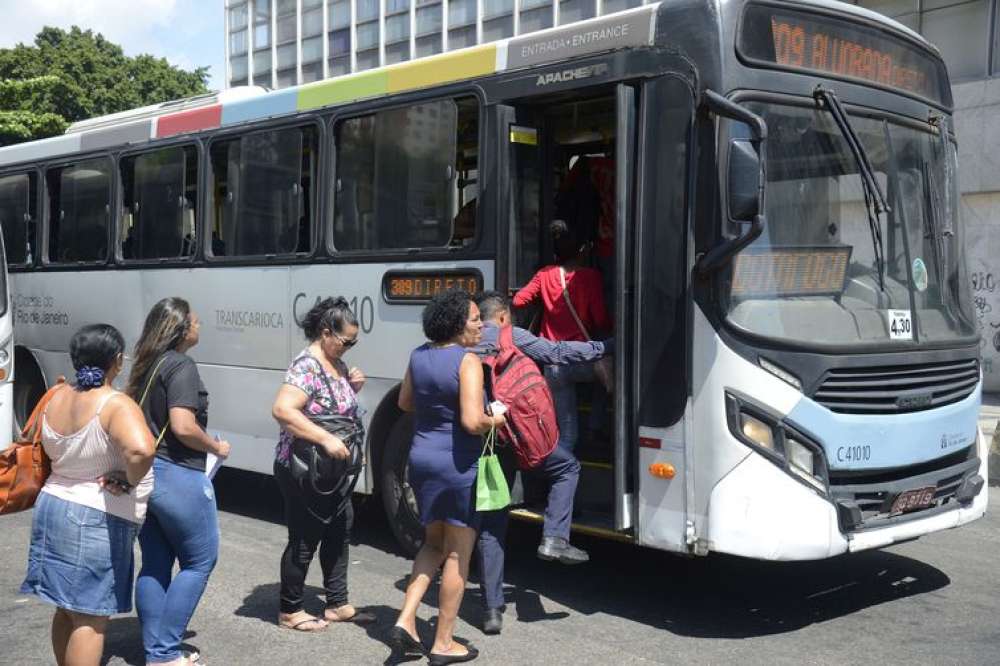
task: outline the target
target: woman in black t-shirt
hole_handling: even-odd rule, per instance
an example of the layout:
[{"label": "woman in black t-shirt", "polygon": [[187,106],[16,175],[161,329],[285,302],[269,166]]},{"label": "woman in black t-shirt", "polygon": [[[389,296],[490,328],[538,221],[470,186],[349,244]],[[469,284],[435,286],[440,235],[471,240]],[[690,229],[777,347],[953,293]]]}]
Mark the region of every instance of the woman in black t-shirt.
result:
[{"label": "woman in black t-shirt", "polygon": [[[219,534],[213,485],[206,473],[206,457],[209,452],[223,459],[229,455],[230,444],[207,435],[208,396],[195,363],[185,352],[198,343],[200,322],[184,299],[173,297],[160,300],[149,312],[136,351],[127,391],[140,405],[158,446],[154,463],[154,488],[150,496],[146,520],[139,535],[143,563],[136,584],[136,606],[142,629],[147,663],[189,665],[198,659],[181,651],[180,646],[186,627],[202,595],[218,556]],[[179,574],[171,576],[175,561],[180,563]]]}]

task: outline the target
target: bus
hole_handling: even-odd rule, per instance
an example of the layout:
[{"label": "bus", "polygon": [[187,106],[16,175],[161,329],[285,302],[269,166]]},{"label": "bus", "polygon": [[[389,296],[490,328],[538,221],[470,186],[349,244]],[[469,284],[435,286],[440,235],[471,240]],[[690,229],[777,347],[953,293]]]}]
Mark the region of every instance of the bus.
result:
[{"label": "bus", "polygon": [[[13,419],[13,384],[14,380],[13,351],[14,346],[13,329],[7,268],[2,238],[0,238],[0,450],[7,449],[20,433]],[[0,209],[0,229],[5,225],[13,211]],[[4,190],[5,182],[0,178],[0,192]]]},{"label": "bus", "polygon": [[[318,298],[343,294],[359,317],[361,341],[348,357],[370,377],[360,396],[365,412],[368,463],[358,491],[379,494],[399,543],[412,550],[421,534],[406,476],[412,421],[396,407],[409,351],[423,342],[419,313],[432,294],[448,288],[515,290],[552,258],[546,231],[571,181],[591,183],[599,213],[597,252],[612,301],[617,349],[605,447],[583,461],[575,529],[682,554],[724,553],[769,560],[808,560],[890,545],[979,519],[986,509],[986,448],[977,424],[981,370],[959,211],[951,91],[939,51],[909,29],[870,11],[829,0],[666,0],[530,34],[277,91],[243,88],[76,123],[65,135],[0,149],[3,203],[26,211],[3,229],[10,264],[16,332],[14,405],[20,417],[55,376],[68,371],[67,341],[77,326],[100,320],[116,325],[133,344],[150,305],[169,294],[185,297],[202,317],[201,342],[192,351],[211,396],[210,428],[234,444],[229,466],[268,474],[278,433],[269,408],[289,362],[305,344],[296,322]],[[539,513],[520,505],[513,514],[537,521]]]}]

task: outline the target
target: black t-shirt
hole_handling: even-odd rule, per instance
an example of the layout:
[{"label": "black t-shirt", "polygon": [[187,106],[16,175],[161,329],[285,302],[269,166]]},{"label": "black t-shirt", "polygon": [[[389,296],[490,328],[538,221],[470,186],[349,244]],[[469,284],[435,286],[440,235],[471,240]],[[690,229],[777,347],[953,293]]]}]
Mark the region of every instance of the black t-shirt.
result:
[{"label": "black t-shirt", "polygon": [[[208,393],[202,382],[195,362],[185,354],[170,350],[165,354],[158,370],[155,362],[151,371],[156,371],[157,375],[142,407],[147,423],[156,439],[169,421],[169,409],[175,407],[182,407],[194,410],[197,423],[204,429],[208,426]],[[206,464],[206,453],[192,449],[181,442],[168,427],[157,449],[156,456],[186,467],[204,471]]]}]

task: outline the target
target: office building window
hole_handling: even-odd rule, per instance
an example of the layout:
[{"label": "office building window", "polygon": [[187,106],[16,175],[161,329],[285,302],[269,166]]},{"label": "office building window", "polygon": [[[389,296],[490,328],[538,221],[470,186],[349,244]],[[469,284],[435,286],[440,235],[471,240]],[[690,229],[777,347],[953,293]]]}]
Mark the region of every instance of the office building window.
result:
[{"label": "office building window", "polygon": [[449,28],[459,27],[472,24],[474,25],[476,21],[476,0],[451,0],[449,3]]},{"label": "office building window", "polygon": [[379,53],[377,48],[356,53],[357,70],[362,71],[379,67]]},{"label": "office building window", "polygon": [[386,0],[386,14],[389,15],[404,12],[408,12],[410,7],[410,0]]},{"label": "office building window", "polygon": [[230,55],[241,55],[246,53],[248,49],[247,38],[249,32],[245,29],[238,31],[230,34]]},{"label": "office building window", "polygon": [[356,0],[356,4],[357,20],[359,23],[372,20],[377,19],[379,15],[379,0]]},{"label": "office building window", "polygon": [[277,68],[279,69],[294,68],[296,64],[296,45],[293,41],[293,43],[282,45],[277,48]]},{"label": "office building window", "polygon": [[248,85],[248,78],[243,78],[241,79],[234,79],[230,81],[230,87],[235,87],[244,86]]},{"label": "office building window", "polygon": [[534,32],[552,27],[553,23],[553,11],[551,5],[525,11],[521,11],[520,16],[520,31],[522,34]]},{"label": "office building window", "polygon": [[294,14],[297,8],[297,4],[296,0],[276,0],[277,15],[290,14],[288,13]]},{"label": "office building window", "polygon": [[596,14],[595,0],[565,0],[560,2],[560,24],[564,25],[578,21],[593,18]]},{"label": "office building window", "polygon": [[489,42],[508,38],[513,36],[513,16],[509,15],[484,21],[483,26],[483,38],[484,42]]},{"label": "office building window", "polygon": [[322,39],[320,36],[302,40],[302,63],[321,61],[323,56],[322,50]]},{"label": "office building window", "polygon": [[302,8],[303,12],[311,9],[318,8],[322,8],[323,4],[323,0],[302,0]]},{"label": "office building window", "polygon": [[921,30],[926,39],[937,46],[947,66],[952,80],[983,78],[987,73],[990,9],[988,0],[961,1],[951,0],[923,0],[924,11],[921,17]]},{"label": "office building window", "polygon": [[254,16],[253,39],[255,49],[259,49],[268,48],[271,43],[271,24],[270,1],[259,1],[254,3]]},{"label": "office building window", "polygon": [[329,33],[329,53],[331,57],[347,55],[351,52],[351,41],[349,28]]},{"label": "office building window", "polygon": [[278,89],[290,87],[297,84],[297,75],[296,71],[293,67],[292,69],[283,70],[277,72],[277,87]]},{"label": "office building window", "polygon": [[303,12],[301,20],[301,32],[303,38],[311,37],[321,35],[323,31],[323,9],[319,8],[307,12]]},{"label": "office building window", "polygon": [[440,4],[431,6],[419,7],[416,11],[416,35],[420,36],[435,32],[440,32],[442,27],[442,8]]},{"label": "office building window", "polygon": [[272,62],[271,51],[268,49],[254,52],[253,70],[255,79],[258,79],[260,75],[266,75],[265,85],[270,85],[270,72],[272,68]]},{"label": "office building window", "polygon": [[321,60],[317,62],[306,63],[302,65],[302,83],[307,83],[319,80],[323,77],[322,66],[322,62]]},{"label": "office building window", "polygon": [[350,9],[349,0],[335,0],[329,4],[328,14],[329,28],[331,30],[350,26]]},{"label": "office building window", "polygon": [[243,54],[243,56],[231,58],[230,61],[231,79],[246,79],[248,74],[248,65],[247,56]]},{"label": "office building window", "polygon": [[483,0],[483,11],[485,19],[512,13],[514,5],[513,0]]},{"label": "office building window", "polygon": [[456,50],[476,45],[476,26],[473,24],[465,27],[449,30],[449,35],[448,46],[449,50]]},{"label": "office building window", "polygon": [[416,38],[416,57],[425,57],[431,55],[437,54],[442,52],[442,38],[440,32],[427,35]]},{"label": "office building window", "polygon": [[277,43],[284,43],[296,40],[296,16],[294,14],[287,16],[277,18],[276,37]]},{"label": "office building window", "polygon": [[358,25],[356,29],[357,46],[358,50],[363,50],[378,47],[379,39],[379,25],[377,21],[373,21],[365,24]]},{"label": "office building window", "polygon": [[240,30],[246,28],[248,24],[248,15],[246,3],[241,5],[232,7],[229,11],[229,28],[231,31]]},{"label": "office building window", "polygon": [[386,31],[385,40],[387,44],[409,39],[410,29],[409,14],[399,14],[387,17],[385,21],[385,29]]},{"label": "office building window", "polygon": [[410,52],[409,43],[409,39],[392,44],[386,44],[385,51],[386,64],[391,64],[408,60]]},{"label": "office building window", "polygon": [[642,0],[604,0],[603,7],[603,14],[609,14],[631,8],[640,6],[642,4]]},{"label": "office building window", "polygon": [[350,57],[349,56],[336,57],[330,58],[328,62],[329,76],[331,77],[338,76],[350,73]]}]

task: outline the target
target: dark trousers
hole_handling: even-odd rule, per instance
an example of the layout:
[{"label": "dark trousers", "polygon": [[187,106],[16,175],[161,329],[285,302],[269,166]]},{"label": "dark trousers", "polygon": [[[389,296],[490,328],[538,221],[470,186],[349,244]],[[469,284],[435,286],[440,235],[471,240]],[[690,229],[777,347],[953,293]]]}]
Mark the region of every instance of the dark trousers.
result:
[{"label": "dark trousers", "polygon": [[[580,472],[580,464],[573,454],[558,445],[551,454],[536,468],[521,474],[549,484],[549,489],[544,518],[543,535],[569,539],[574,498]],[[504,607],[503,585],[504,573],[505,541],[508,519],[508,510],[481,513],[481,526],[477,541],[481,591],[486,608],[500,608]]]},{"label": "dark trousers", "polygon": [[318,547],[328,609],[346,604],[348,600],[347,577],[350,532],[353,521],[353,508],[349,500],[343,512],[328,523],[324,523],[313,516],[306,507],[300,489],[291,477],[287,467],[276,462],[274,466],[274,475],[284,500],[288,542],[281,559],[280,576],[280,611],[289,615],[302,609],[305,581],[309,566]]}]

